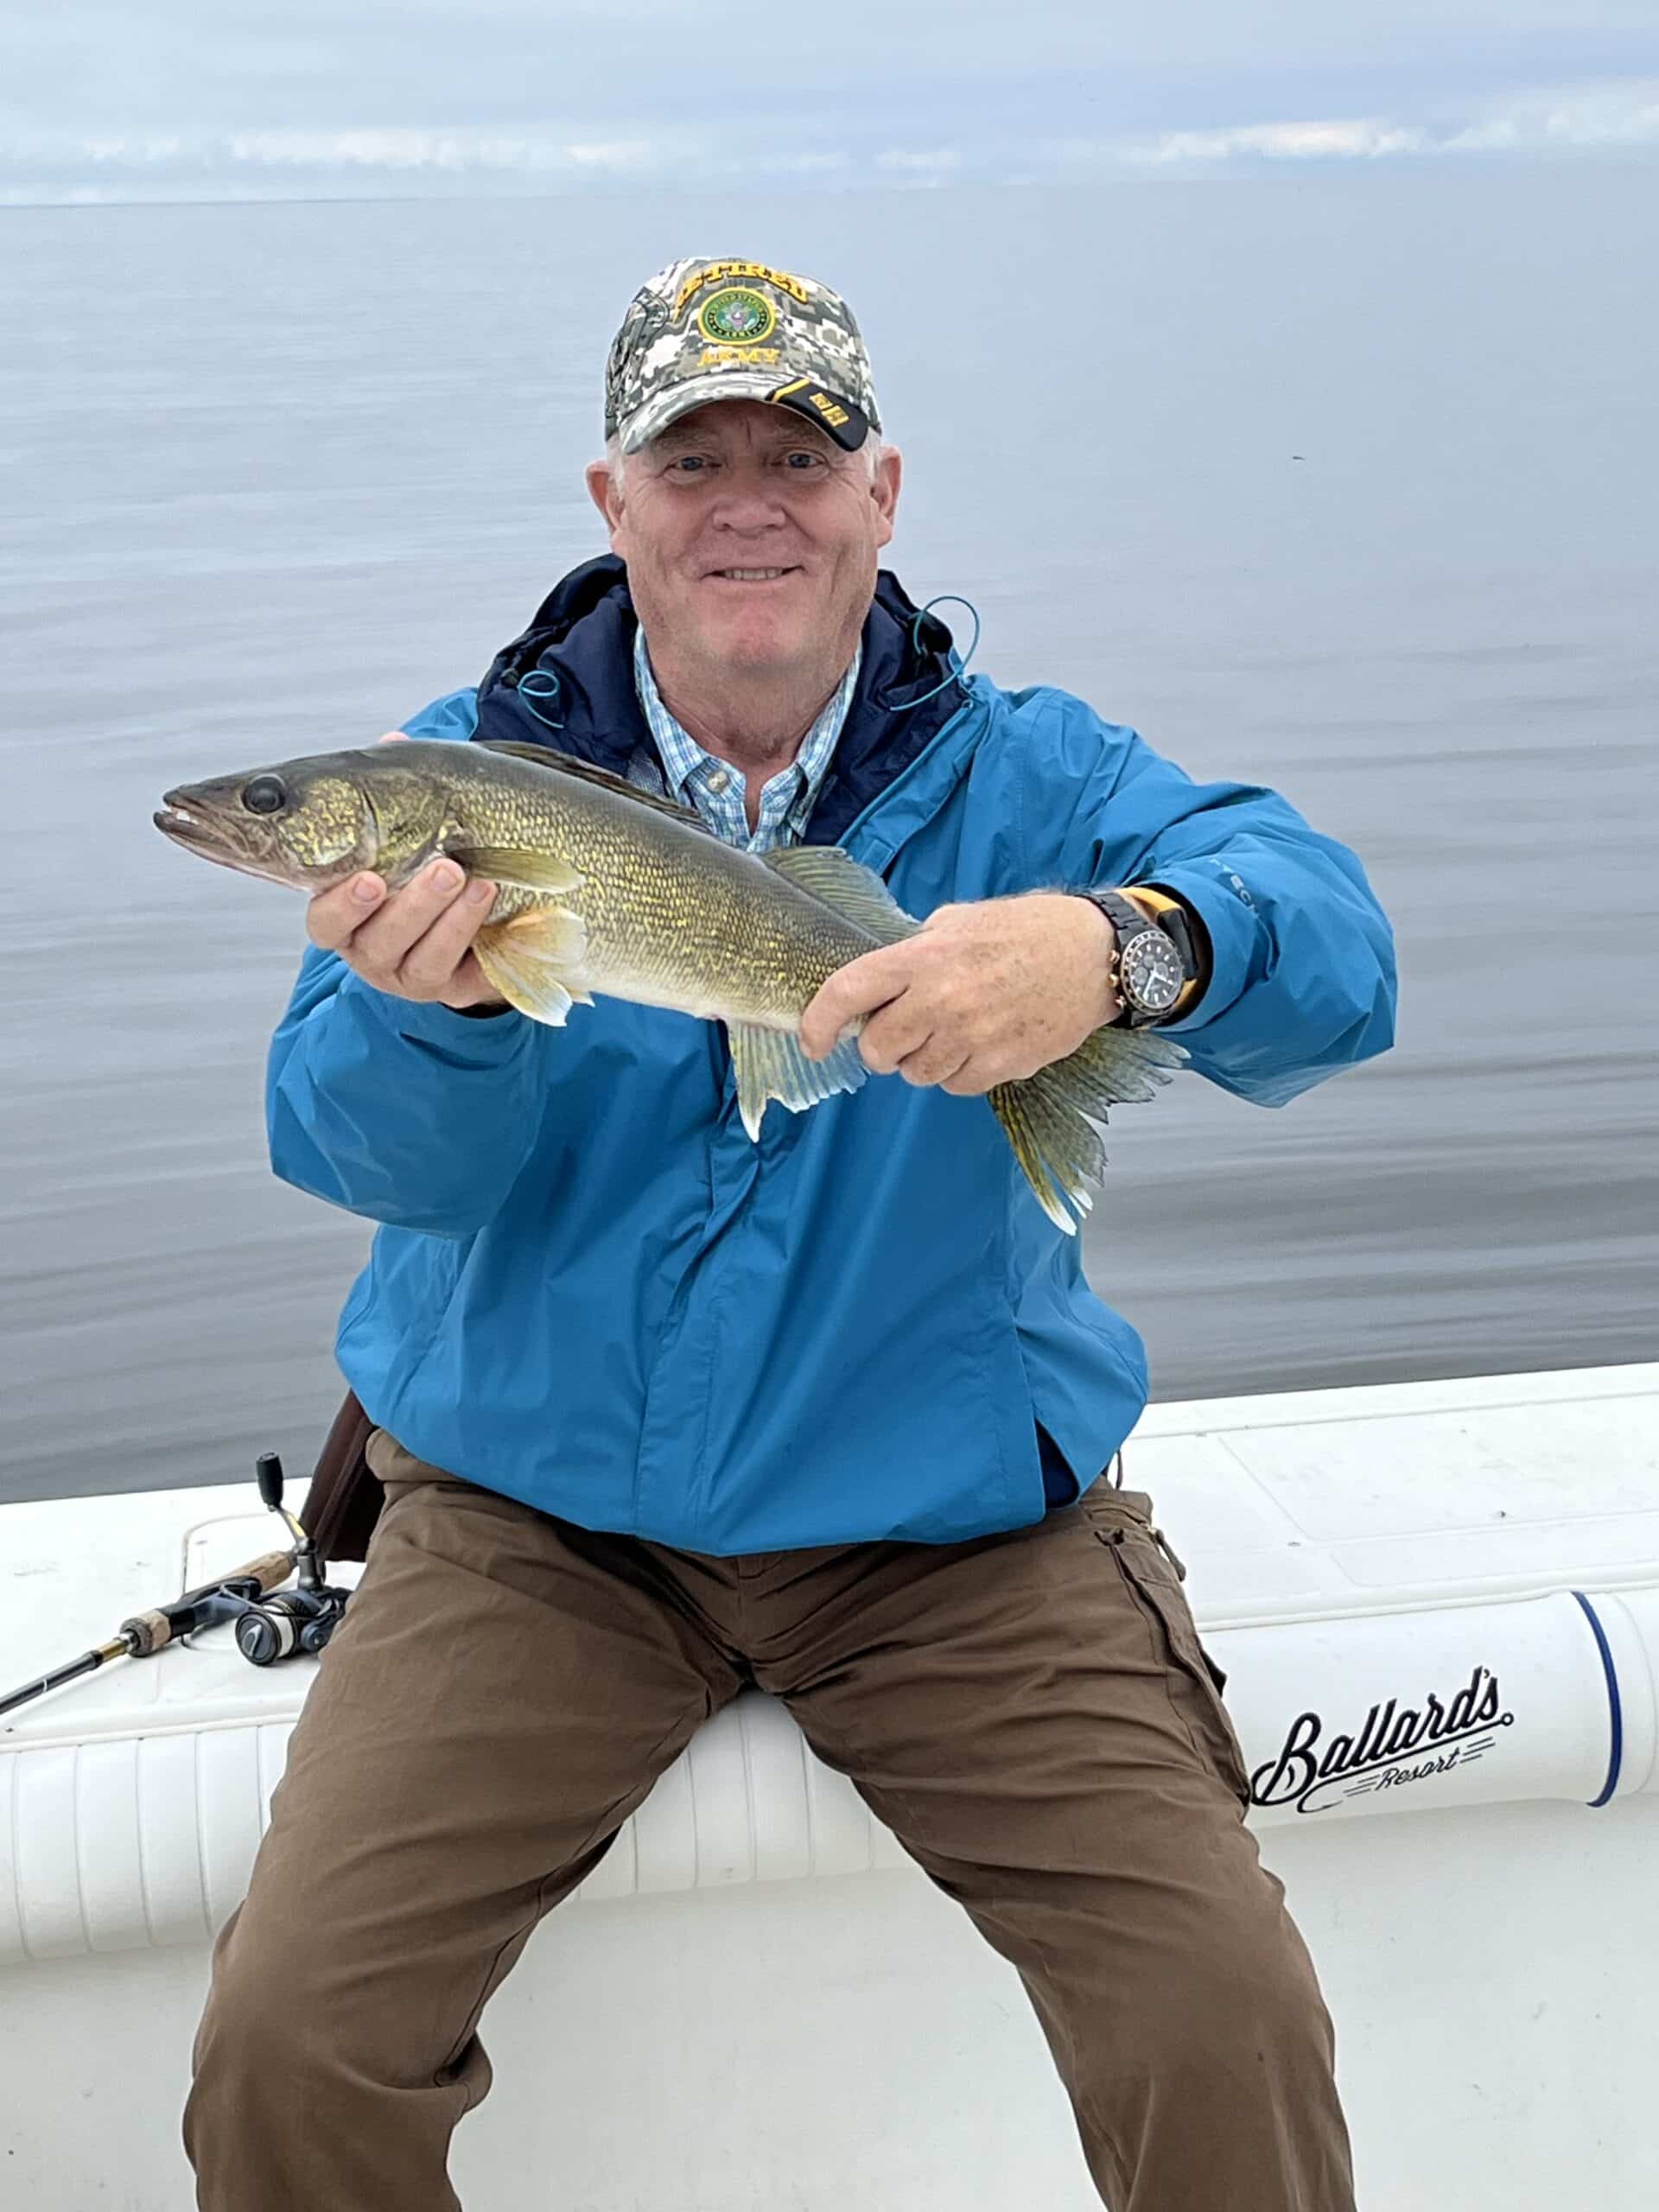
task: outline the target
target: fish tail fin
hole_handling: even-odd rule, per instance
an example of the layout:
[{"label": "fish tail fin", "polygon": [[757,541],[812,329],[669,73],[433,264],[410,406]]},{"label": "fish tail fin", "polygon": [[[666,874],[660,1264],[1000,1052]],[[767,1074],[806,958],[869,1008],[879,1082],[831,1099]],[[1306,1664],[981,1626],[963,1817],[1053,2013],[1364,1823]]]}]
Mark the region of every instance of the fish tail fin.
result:
[{"label": "fish tail fin", "polygon": [[1076,1234],[1078,1217],[1091,1210],[1088,1184],[1099,1179],[1106,1165],[1103,1147],[1092,1122],[1106,1121],[1111,1104],[1147,1100],[1187,1057],[1179,1046],[1149,1032],[1102,1027],[1071,1054],[1026,1079],[997,1086],[988,1099],[1044,1213],[1067,1234]]},{"label": "fish tail fin", "polygon": [[856,1090],[869,1073],[859,1052],[855,1037],[844,1039],[822,1061],[807,1059],[794,1033],[771,1029],[754,1024],[735,1023],[729,1025],[729,1039],[741,1119],[751,1141],[757,1141],[767,1102],[774,1098],[792,1111],[801,1111],[837,1093]]}]

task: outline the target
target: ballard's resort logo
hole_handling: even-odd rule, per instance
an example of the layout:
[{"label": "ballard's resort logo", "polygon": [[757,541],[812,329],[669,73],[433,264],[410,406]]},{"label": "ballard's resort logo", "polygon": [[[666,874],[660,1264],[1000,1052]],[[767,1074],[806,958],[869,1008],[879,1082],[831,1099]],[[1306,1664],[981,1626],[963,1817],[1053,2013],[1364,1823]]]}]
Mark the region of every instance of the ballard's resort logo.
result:
[{"label": "ballard's resort logo", "polygon": [[1514,1714],[1504,1709],[1496,1674],[1477,1664],[1468,1681],[1445,1705],[1431,1693],[1419,1707],[1401,1707],[1395,1698],[1371,1707],[1358,1732],[1326,1735],[1324,1715],[1305,1711],[1293,1722],[1277,1758],[1256,1769],[1250,1779],[1253,1802],[1262,1807],[1294,1805],[1304,1815],[1328,1809],[1344,1799],[1408,1785],[1471,1764],[1493,1747],[1497,1729],[1513,1726]]}]

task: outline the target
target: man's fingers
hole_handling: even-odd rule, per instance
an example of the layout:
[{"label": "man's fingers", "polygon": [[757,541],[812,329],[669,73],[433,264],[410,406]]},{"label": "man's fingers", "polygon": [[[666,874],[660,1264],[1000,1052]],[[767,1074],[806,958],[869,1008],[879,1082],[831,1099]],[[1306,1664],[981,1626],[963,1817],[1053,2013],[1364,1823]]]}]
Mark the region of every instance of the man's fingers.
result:
[{"label": "man's fingers", "polygon": [[378,875],[363,874],[310,899],[307,912],[307,930],[312,942],[325,950],[343,951],[351,942],[356,931],[373,914],[386,895],[385,883]]},{"label": "man's fingers", "polygon": [[[910,1072],[906,1063],[927,1046],[934,1027],[929,1016],[915,1003],[915,993],[906,993],[882,1007],[866,1024],[859,1036],[859,1050],[865,1065],[874,1073]],[[966,1055],[959,1052],[951,1067]]]},{"label": "man's fingers", "polygon": [[409,886],[388,898],[378,877],[365,879],[378,888],[376,898],[363,905],[356,897],[359,877],[312,900],[307,925],[314,943],[340,953],[355,971],[378,988],[411,998],[436,997],[448,988],[494,898],[493,884],[467,882],[455,861],[442,858],[429,865]]},{"label": "man's fingers", "polygon": [[462,869],[453,860],[442,859],[429,863],[417,876],[360,924],[349,947],[353,965],[360,967],[372,982],[395,976],[415,945],[457,896],[464,880]]},{"label": "man's fingers", "polygon": [[994,1072],[971,1056],[951,1074],[941,1079],[941,1087],[951,1095],[963,1096],[982,1096],[1013,1077]]},{"label": "man's fingers", "polygon": [[969,1065],[970,1057],[957,1046],[942,1045],[931,1038],[921,1048],[903,1058],[896,1070],[909,1084],[919,1086],[948,1085]]},{"label": "man's fingers", "polygon": [[487,915],[495,887],[479,882],[467,885],[464,893],[453,897],[406,955],[398,971],[397,984],[405,995],[422,1000],[440,997],[452,989],[457,979],[457,971],[468,957],[473,940]]},{"label": "man's fingers", "polygon": [[503,1003],[495,986],[486,975],[474,950],[469,949],[463,956],[448,986],[441,995],[442,1002],[454,1009],[488,1002],[499,1006]]},{"label": "man's fingers", "polygon": [[403,741],[408,742],[408,734],[401,730],[393,730],[384,734],[378,741],[381,742]]},{"label": "man's fingers", "polygon": [[801,1047],[810,1059],[819,1059],[831,1051],[846,1025],[886,1004],[903,991],[910,968],[905,944],[882,948],[856,958],[836,972],[819,989],[803,1015],[799,1033]]}]

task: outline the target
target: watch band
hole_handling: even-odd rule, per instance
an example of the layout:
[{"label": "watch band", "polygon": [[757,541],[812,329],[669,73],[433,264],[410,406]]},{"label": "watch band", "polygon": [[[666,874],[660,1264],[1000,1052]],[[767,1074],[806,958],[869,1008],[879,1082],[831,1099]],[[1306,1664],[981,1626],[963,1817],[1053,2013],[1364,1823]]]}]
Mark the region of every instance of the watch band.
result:
[{"label": "watch band", "polygon": [[1176,944],[1187,978],[1167,1019],[1179,1019],[1191,1012],[1210,982],[1211,957],[1207,932],[1194,913],[1179,898],[1156,887],[1139,883],[1128,887],[1127,895],[1135,902],[1152,910],[1152,915]]},{"label": "watch band", "polygon": [[[1168,895],[1136,885],[1131,892],[1110,887],[1090,887],[1080,892],[1112,923],[1114,934],[1109,973],[1111,986],[1122,1007],[1117,1021],[1129,1027],[1144,1027],[1180,1017],[1198,995],[1200,963],[1188,918],[1180,903]],[[1173,946],[1185,979],[1175,1000],[1166,1007],[1154,1010],[1137,1002],[1129,993],[1123,973],[1122,956],[1133,940],[1149,931],[1156,931]],[[1138,899],[1154,908],[1150,916]]]}]

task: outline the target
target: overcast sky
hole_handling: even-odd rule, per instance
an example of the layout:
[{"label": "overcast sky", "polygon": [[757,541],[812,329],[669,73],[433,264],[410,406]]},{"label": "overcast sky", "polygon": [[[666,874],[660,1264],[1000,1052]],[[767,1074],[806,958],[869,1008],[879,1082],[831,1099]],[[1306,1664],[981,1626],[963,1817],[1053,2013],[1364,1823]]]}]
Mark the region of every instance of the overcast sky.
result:
[{"label": "overcast sky", "polygon": [[731,185],[915,183],[1211,173],[1287,163],[1659,157],[1659,0],[851,0],[784,9],[756,0],[22,0],[0,16],[0,201]]}]

